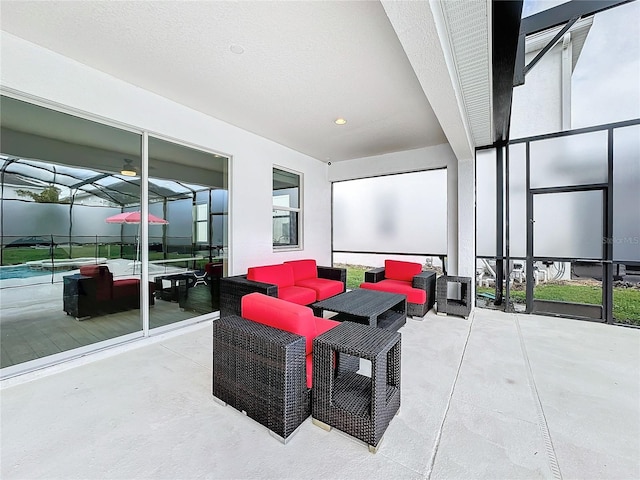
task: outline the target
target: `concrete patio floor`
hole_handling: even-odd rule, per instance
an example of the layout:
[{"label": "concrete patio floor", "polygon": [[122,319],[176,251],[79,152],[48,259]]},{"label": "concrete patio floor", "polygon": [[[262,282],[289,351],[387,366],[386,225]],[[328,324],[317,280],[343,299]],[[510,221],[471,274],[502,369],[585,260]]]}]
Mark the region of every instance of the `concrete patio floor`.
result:
[{"label": "concrete patio floor", "polygon": [[515,479],[519,478],[586,479],[640,479],[640,330],[565,319],[512,314],[476,309],[469,319],[428,314],[422,321],[409,319],[402,330],[402,403],[399,414],[393,419],[376,454],[370,453],[364,444],[334,429],[327,433],[307,419],[286,445],[273,438],[264,427],[233,409],[216,403],[211,396],[211,321],[141,344],[118,347],[70,369],[66,366],[21,379],[4,380],[1,393],[1,479],[141,479],[145,478],[288,479],[338,478],[343,479]]}]

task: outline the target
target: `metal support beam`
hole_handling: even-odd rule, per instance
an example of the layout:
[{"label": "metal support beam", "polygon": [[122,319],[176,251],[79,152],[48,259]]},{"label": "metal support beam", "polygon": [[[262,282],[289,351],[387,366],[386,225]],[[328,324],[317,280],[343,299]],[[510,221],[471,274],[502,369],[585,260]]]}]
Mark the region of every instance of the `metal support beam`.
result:
[{"label": "metal support beam", "polygon": [[540,32],[564,24],[573,17],[582,17],[589,16],[636,0],[573,0],[522,19],[520,30],[525,36]]},{"label": "metal support beam", "polygon": [[576,16],[570,19],[567,23],[554,37],[531,61],[531,62],[524,67],[523,76],[524,78],[529,71],[533,68],[548,51],[556,45],[556,44],[564,35],[576,22],[580,18]]},{"label": "metal support beam", "polygon": [[530,143],[526,142],[526,184],[525,188],[526,194],[526,216],[527,220],[526,247],[526,313],[532,313],[534,302],[534,277],[533,244],[533,195],[530,186]]},{"label": "metal support beam", "polygon": [[492,0],[492,49],[493,109],[494,141],[498,142],[508,140],[510,123],[514,72],[523,1],[521,0],[506,1]]},{"label": "metal support beam", "polygon": [[503,254],[504,256],[504,184],[504,174],[503,176],[504,160],[503,156],[504,148],[504,144],[498,144],[496,147],[496,259],[496,269],[495,296],[494,305],[501,305],[503,300],[503,294],[504,272],[505,272]]},{"label": "metal support beam", "polygon": [[603,243],[603,259],[604,257],[603,270],[602,291],[603,319],[608,323],[613,323],[613,241],[613,166],[614,160],[613,155],[614,149],[613,140],[614,142],[613,128],[608,129],[608,185],[604,192],[604,199],[603,197],[604,209],[603,216],[605,232],[604,231],[605,240]]},{"label": "metal support beam", "polygon": [[[531,70],[540,59],[571,27],[577,20],[618,6],[635,0],[573,0],[531,16],[523,18],[520,25],[513,81],[513,86],[524,85],[526,73]],[[565,26],[525,68],[525,48],[526,36],[553,28],[561,25]]]}]

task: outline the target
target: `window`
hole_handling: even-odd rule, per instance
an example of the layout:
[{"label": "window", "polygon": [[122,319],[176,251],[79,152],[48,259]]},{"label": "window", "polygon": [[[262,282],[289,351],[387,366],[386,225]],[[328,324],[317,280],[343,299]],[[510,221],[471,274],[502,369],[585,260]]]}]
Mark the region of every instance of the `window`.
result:
[{"label": "window", "polygon": [[273,244],[275,248],[292,247],[299,247],[299,228],[301,211],[300,204],[300,195],[301,175],[277,168],[273,168]]},{"label": "window", "polygon": [[194,239],[196,243],[208,243],[208,204],[199,204],[193,206],[194,230]]}]

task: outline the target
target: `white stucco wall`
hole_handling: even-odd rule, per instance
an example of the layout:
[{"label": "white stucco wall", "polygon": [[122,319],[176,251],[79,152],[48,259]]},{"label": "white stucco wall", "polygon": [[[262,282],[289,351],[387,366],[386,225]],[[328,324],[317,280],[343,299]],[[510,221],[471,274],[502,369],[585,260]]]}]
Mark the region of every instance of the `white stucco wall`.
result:
[{"label": "white stucco wall", "polygon": [[[9,34],[1,32],[1,60],[0,85],[9,93],[16,93],[22,97],[39,99],[137,128],[172,138],[231,156],[230,209],[231,214],[229,274],[245,273],[248,265],[274,263],[294,258],[315,258],[322,265],[330,262],[330,214],[330,184],[327,180],[327,165],[320,161],[171,101]],[[272,168],[274,164],[302,173],[304,177],[303,204],[304,212],[303,229],[304,250],[274,253],[272,247]]]},{"label": "white stucco wall", "polygon": [[[548,133],[562,131],[562,125],[562,41],[544,55],[525,77],[525,84],[514,88],[513,93],[510,138],[515,139]],[[525,65],[529,63],[540,50],[525,54]]]},{"label": "white stucco wall", "polygon": [[[333,163],[329,166],[328,175],[329,182],[397,173],[447,167],[447,226],[448,272],[456,275],[458,267],[458,169],[457,160],[449,144],[443,144],[437,146],[418,149]],[[428,205],[424,205],[424,211],[428,211]]]}]

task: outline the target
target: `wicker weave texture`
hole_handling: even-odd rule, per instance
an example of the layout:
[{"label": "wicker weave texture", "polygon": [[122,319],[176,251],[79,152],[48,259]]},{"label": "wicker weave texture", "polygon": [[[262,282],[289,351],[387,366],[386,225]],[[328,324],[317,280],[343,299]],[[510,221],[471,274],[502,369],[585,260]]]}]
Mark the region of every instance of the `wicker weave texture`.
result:
[{"label": "wicker weave texture", "polygon": [[[399,333],[350,322],[345,322],[315,339],[313,349],[313,389],[312,412],[314,418],[357,438],[371,446],[376,447],[400,406],[401,348],[401,337]],[[344,354],[369,360],[371,364],[371,377],[352,372],[343,372],[335,375],[333,368],[334,353],[339,360]]]},{"label": "wicker weave texture", "polygon": [[220,279],[220,318],[232,315],[241,316],[241,298],[249,293],[258,292],[270,296],[277,297],[278,289],[276,285],[248,280],[245,275],[227,277]]},{"label": "wicker weave texture", "polygon": [[[447,276],[443,275],[437,279],[436,293],[437,303],[437,309],[438,313],[443,313],[465,317],[468,317],[471,311],[471,301],[470,297],[471,287],[471,278],[458,276]],[[448,298],[448,285],[451,283],[456,283],[460,285],[461,299],[454,299]]]},{"label": "wicker weave texture", "polygon": [[300,336],[235,316],[228,316],[213,322],[213,395],[222,401],[232,406],[263,425],[280,437],[285,441],[309,415],[311,394],[306,384],[305,339]]},{"label": "wicker weave texture", "polygon": [[404,295],[364,289],[356,289],[313,304],[314,315],[322,317],[325,310],[337,313],[332,319],[341,321],[345,320],[396,331],[406,323],[407,302]]}]

